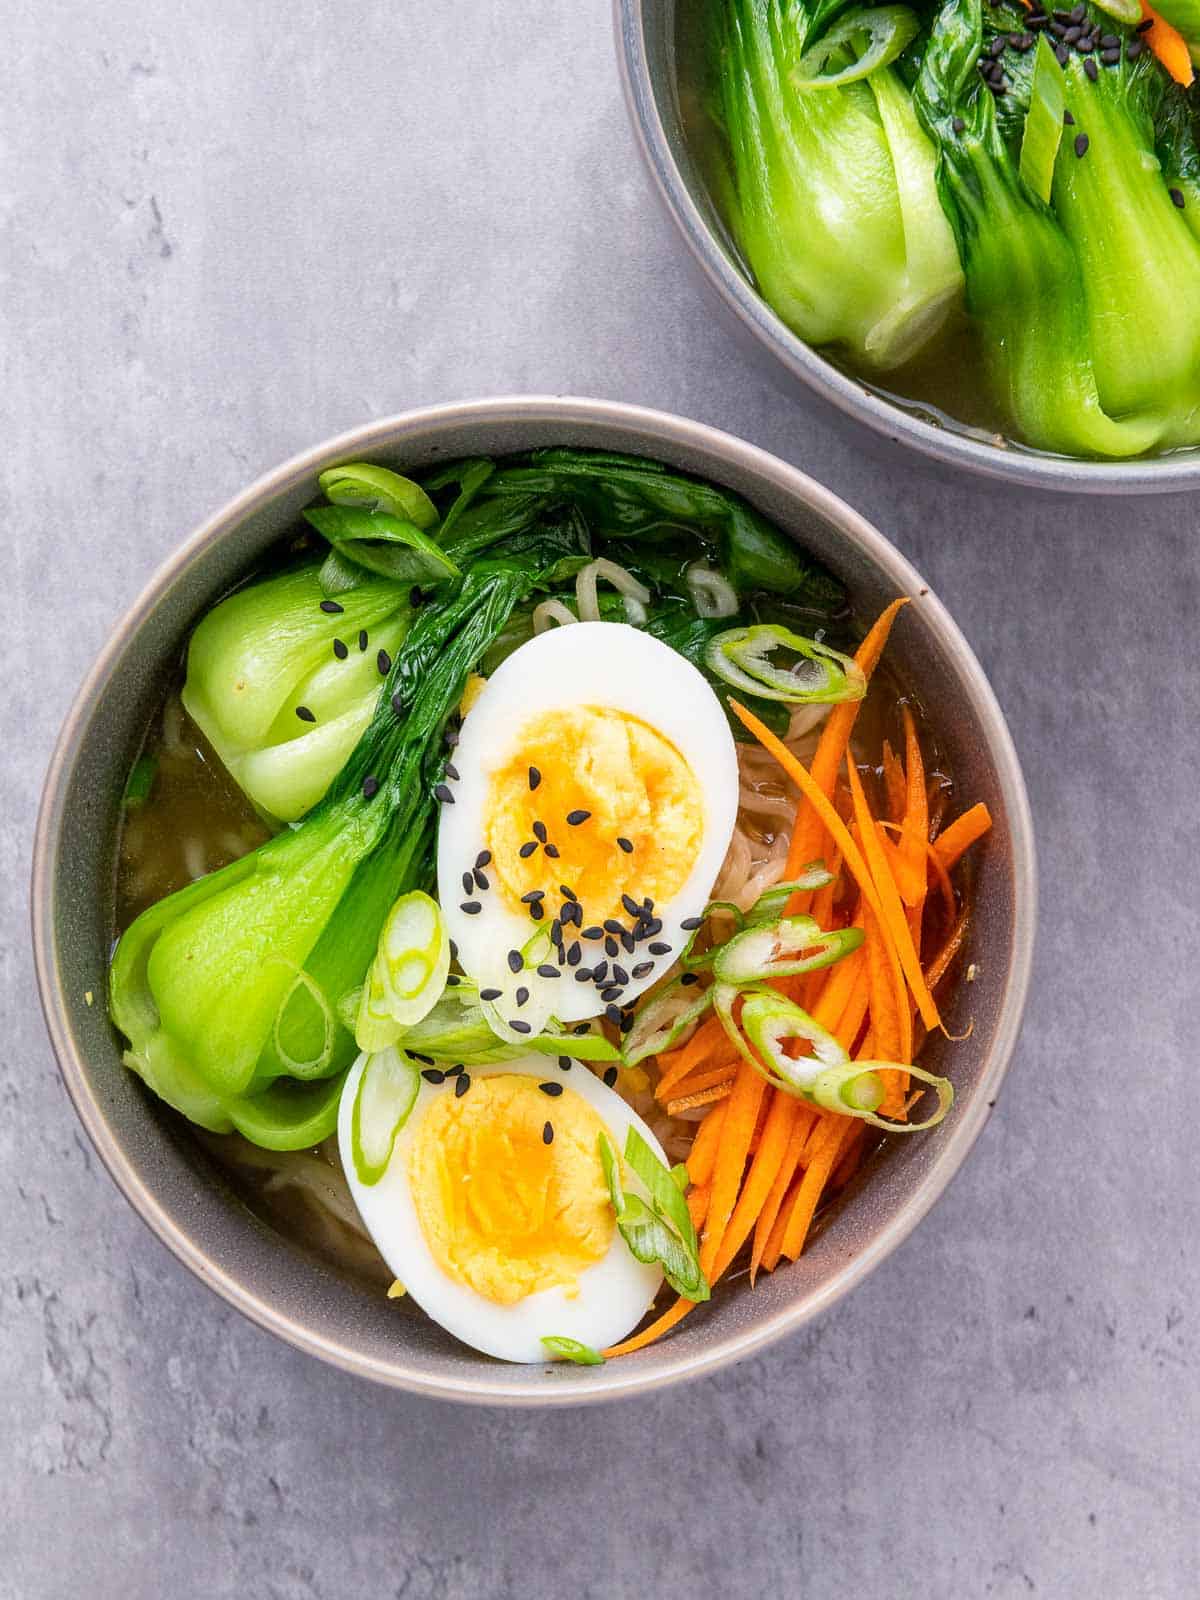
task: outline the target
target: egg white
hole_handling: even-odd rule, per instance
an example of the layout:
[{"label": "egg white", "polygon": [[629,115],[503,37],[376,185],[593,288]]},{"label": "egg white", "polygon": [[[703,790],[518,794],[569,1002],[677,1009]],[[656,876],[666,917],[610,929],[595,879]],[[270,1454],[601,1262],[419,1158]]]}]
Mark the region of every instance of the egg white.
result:
[{"label": "egg white", "polygon": [[[386,1171],[375,1185],[362,1184],[354,1164],[351,1139],[352,1111],[367,1056],[361,1055],[349,1072],[340,1102],[338,1136],[342,1162],[359,1215],[388,1266],[424,1312],[461,1341],[489,1355],[512,1362],[539,1363],[549,1359],[541,1338],[562,1335],[600,1350],[621,1340],[641,1321],[662,1283],[661,1268],[636,1261],[616,1228],[606,1256],[581,1271],[573,1298],[563,1285],[540,1291],[512,1305],[497,1304],[445,1274],[428,1247],[416,1209],[409,1182],[408,1155],[435,1096],[454,1093],[454,1079],[435,1086],[423,1080],[406,1124],[397,1136]],[[565,1091],[575,1091],[600,1115],[618,1152],[623,1152],[628,1129],[634,1126],[659,1158],[666,1161],[661,1146],[641,1118],[583,1064],[576,1061],[564,1072],[552,1058],[533,1056],[471,1069],[472,1081],[499,1074],[518,1074],[561,1083]],[[552,1120],[556,1100],[547,1099],[547,1117]],[[628,1174],[627,1187],[640,1192],[638,1181]]]},{"label": "egg white", "polygon": [[[461,777],[452,785],[453,803],[441,807],[438,844],[439,901],[463,969],[483,986],[514,987],[504,960],[509,950],[523,948],[540,925],[508,907],[497,890],[469,896],[481,904],[480,914],[464,914],[462,877],[484,847],[488,797],[493,774],[514,758],[523,726],[546,712],[585,706],[611,709],[637,718],[672,742],[698,781],[704,807],[702,841],[687,879],[669,904],[656,902],[653,913],[664,925],[654,939],[670,945],[672,954],[651,958],[644,948],[619,958],[625,966],[652,960],[652,971],[624,986],[622,1006],[652,986],[675,961],[688,936],[679,924],[702,913],[729,846],[737,814],[739,781],[734,741],[722,707],[702,674],[680,654],[642,630],[621,623],[589,622],[554,628],[521,645],[494,673],[465,718],[453,762]],[[541,1007],[565,1023],[600,1015],[605,1007],[594,984],[574,982],[569,969],[559,979],[542,981]],[[539,991],[527,972],[516,980]],[[559,830],[560,845],[570,830]]]}]

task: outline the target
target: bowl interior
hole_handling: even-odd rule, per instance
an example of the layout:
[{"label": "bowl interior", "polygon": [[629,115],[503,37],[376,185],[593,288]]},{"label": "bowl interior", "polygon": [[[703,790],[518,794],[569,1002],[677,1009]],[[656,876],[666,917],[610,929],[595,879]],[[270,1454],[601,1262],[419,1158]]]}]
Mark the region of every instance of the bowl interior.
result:
[{"label": "bowl interior", "polygon": [[[257,1320],[315,1354],[384,1381],[458,1398],[525,1401],[580,1400],[636,1389],[708,1367],[754,1347],[829,1303],[906,1235],[958,1166],[986,1117],[1015,1036],[1028,966],[1033,914],[1032,855],[1024,789],[1001,716],[973,657],[941,606],[899,554],[835,498],[771,457],[699,425],[597,403],[553,401],[461,405],[373,426],[295,460],[246,493],[191,540],[158,574],[117,632],[70,715],[49,777],[35,856],[35,938],[43,998],[53,1039],[79,1113],[121,1188],[175,1252],[203,1278]],[[421,1317],[397,1315],[397,1307],[300,1253],[245,1207],[182,1123],[159,1107],[125,1068],[104,1005],[118,800],[127,770],[191,624],[295,519],[316,492],[316,473],[336,461],[365,458],[406,470],[455,456],[567,443],[647,454],[740,491],[848,581],[857,610],[872,615],[899,592],[914,597],[893,637],[896,666],[924,699],[963,796],[987,802],[997,823],[981,859],[972,952],[979,978],[961,990],[948,1023],[953,1032],[975,1027],[951,1058],[959,1100],[936,1135],[892,1142],[867,1180],[839,1200],[803,1259],[746,1292],[724,1292],[660,1346],[600,1369],[511,1367],[477,1356]]]},{"label": "bowl interior", "polygon": [[882,450],[898,445],[943,462],[1033,488],[1102,493],[1180,492],[1200,481],[1200,449],[1179,450],[1153,458],[1118,462],[1087,461],[1036,452],[963,426],[918,402],[900,403],[842,369],[797,337],[759,295],[738,255],[703,174],[686,131],[677,66],[677,0],[614,0],[619,49],[628,105],[652,176],[706,283],[714,290],[737,338],[760,359],[765,355],[773,377],[821,396],[843,416],[868,427]]}]

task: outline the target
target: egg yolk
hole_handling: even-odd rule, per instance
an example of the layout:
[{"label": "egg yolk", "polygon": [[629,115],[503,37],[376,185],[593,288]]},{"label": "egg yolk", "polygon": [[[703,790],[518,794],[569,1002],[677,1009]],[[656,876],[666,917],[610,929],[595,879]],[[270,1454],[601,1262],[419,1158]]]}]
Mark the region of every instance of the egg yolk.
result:
[{"label": "egg yolk", "polygon": [[605,1124],[589,1103],[567,1088],[554,1098],[542,1093],[535,1078],[517,1074],[498,1074],[475,1079],[465,1096],[444,1092],[433,1101],[410,1147],[408,1162],[410,1189],[424,1238],[439,1267],[451,1278],[492,1302],[511,1306],[531,1294],[558,1285],[576,1286],[578,1273],[607,1254],[615,1227],[610,1196],[599,1159],[598,1141]]},{"label": "egg yolk", "polygon": [[575,707],[541,714],[520,729],[512,758],[493,773],[485,812],[486,837],[499,886],[514,909],[526,911],[521,899],[541,889],[555,907],[561,902],[560,885],[566,884],[580,901],[589,922],[628,917],[621,895],[662,905],[677,894],[689,876],[704,835],[703,791],[687,761],[669,740],[639,719],[608,708]]}]

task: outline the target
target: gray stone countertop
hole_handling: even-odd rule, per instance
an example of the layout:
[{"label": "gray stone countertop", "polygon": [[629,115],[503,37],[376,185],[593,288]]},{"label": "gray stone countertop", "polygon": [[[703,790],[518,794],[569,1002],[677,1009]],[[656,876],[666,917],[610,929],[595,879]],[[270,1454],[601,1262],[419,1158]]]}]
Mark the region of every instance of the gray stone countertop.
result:
[{"label": "gray stone countertop", "polygon": [[[1194,501],[1039,500],[871,456],[752,373],[695,288],[643,175],[621,105],[606,1],[414,4],[9,0],[0,116],[0,526],[7,590],[0,649],[0,1600],[329,1599],[346,1596],[662,1597],[802,1595],[808,1600],[966,1600],[974,1596],[1173,1600],[1198,1593],[1198,1217],[1192,1097],[1197,1074],[1199,563]],[[1024,760],[1041,843],[1041,939],[1027,1024],[1001,1105],[962,1175],[916,1235],[830,1316],[756,1360],[649,1400],[547,1415],[456,1409],[374,1389],[291,1351],[243,1321],[189,1277],[134,1216],[90,1154],[60,1085],[34,995],[26,917],[29,841],[44,765],[71,694],[117,616],[183,533],[261,471],[334,430],[423,402],[517,390],[596,394],[677,410],[737,432],[814,472],[884,529],[939,589],[990,673]]]}]

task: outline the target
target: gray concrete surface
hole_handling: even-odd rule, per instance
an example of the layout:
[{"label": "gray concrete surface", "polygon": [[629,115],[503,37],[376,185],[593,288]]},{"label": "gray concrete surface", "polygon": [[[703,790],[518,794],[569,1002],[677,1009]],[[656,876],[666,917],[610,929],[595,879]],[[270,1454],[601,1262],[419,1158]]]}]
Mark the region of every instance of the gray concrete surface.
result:
[{"label": "gray concrete surface", "polygon": [[[639,169],[619,98],[606,0],[284,5],[277,0],[8,1],[0,117],[0,456],[5,593],[0,662],[0,1592],[3,1600],[481,1596],[791,1596],[867,1600],[1042,1596],[1167,1600],[1197,1594],[1197,1195],[1191,1101],[1196,1074],[1198,582],[1195,503],[1043,503],[873,460],[752,375],[696,293]],[[744,434],[821,476],[882,526],[939,588],[989,668],[1025,761],[1041,838],[1044,928],[1028,1024],[1004,1101],[967,1169],[916,1236],[834,1315],[765,1357],[655,1400],[550,1416],[462,1411],[373,1390],[289,1351],[231,1314],[166,1256],[96,1167],[61,1091],[33,994],[25,909],[30,831],[43,768],[62,713],[109,626],[180,534],[269,464],[334,430],[417,402],[520,389],[602,394],[677,409]]]}]

